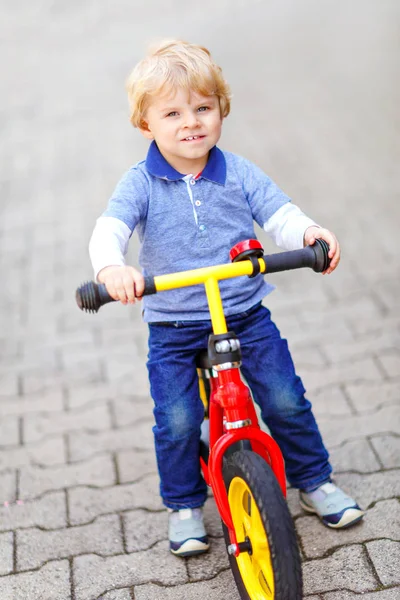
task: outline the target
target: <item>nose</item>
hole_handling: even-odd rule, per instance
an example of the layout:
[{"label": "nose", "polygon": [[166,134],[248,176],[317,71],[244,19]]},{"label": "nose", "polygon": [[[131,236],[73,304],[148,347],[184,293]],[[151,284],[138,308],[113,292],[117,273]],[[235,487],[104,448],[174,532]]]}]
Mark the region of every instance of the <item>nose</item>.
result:
[{"label": "nose", "polygon": [[190,128],[196,127],[199,123],[197,112],[192,111],[188,111],[185,115],[185,119],[184,124],[185,127]]}]

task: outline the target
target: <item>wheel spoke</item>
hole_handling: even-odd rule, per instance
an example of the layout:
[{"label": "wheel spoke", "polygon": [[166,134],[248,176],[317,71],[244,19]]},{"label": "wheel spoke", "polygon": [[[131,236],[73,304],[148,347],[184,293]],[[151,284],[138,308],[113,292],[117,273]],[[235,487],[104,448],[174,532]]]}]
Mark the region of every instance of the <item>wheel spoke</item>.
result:
[{"label": "wheel spoke", "polygon": [[238,565],[242,572],[246,572],[247,576],[250,580],[249,584],[252,591],[252,597],[255,600],[273,599],[274,595],[274,579],[269,546],[267,536],[257,505],[251,492],[246,483],[242,479],[237,478],[231,491],[235,499],[231,506],[238,542],[242,542],[248,539],[251,545],[251,553],[243,553],[238,556]]},{"label": "wheel spoke", "polygon": [[274,594],[273,592],[274,588],[273,577],[272,573],[269,569],[265,570],[259,563],[253,563],[253,569],[255,570],[257,579],[263,591],[267,594],[266,598],[273,598]]}]

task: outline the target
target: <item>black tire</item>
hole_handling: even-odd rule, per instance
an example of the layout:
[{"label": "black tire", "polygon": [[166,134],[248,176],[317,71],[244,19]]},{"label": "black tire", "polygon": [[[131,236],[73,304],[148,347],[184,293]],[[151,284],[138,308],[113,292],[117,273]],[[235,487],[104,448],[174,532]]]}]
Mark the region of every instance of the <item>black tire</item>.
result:
[{"label": "black tire", "polygon": [[[242,450],[235,453],[224,461],[223,472],[226,488],[228,492],[233,481],[232,498],[235,498],[235,489],[249,488],[248,508],[249,516],[251,512],[251,502],[255,502],[269,547],[270,557],[268,561],[273,573],[274,591],[268,591],[269,587],[263,572],[256,580],[262,580],[261,593],[265,593],[265,600],[299,600],[303,599],[302,590],[302,578],[301,563],[294,525],[288,507],[276,478],[268,464],[257,454],[248,450]],[[254,600],[246,586],[246,582],[242,576],[236,557],[228,554],[231,567],[240,596],[242,600]],[[244,556],[246,564],[250,564],[250,580],[253,573],[259,570],[259,565],[255,562],[256,558],[250,554],[250,559]],[[230,544],[228,529],[223,525],[226,546]],[[245,534],[241,531],[236,530],[238,542],[242,542]],[[251,532],[248,537],[251,545]],[[247,513],[243,506],[243,514]],[[257,599],[263,597],[257,594]]]}]

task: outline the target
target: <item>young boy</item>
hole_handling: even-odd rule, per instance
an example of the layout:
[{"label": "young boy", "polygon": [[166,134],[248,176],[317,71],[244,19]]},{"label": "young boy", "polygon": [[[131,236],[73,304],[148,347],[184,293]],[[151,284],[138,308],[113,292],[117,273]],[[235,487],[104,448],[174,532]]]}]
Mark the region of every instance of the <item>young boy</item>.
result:
[{"label": "young boy", "polygon": [[[314,244],[316,238],[324,239],[330,246],[330,266],[325,273],[331,273],[339,264],[340,250],[334,234],[314,223],[255,165],[237,155],[217,149],[223,120],[230,112],[230,93],[221,71],[205,48],[180,41],[170,41],[162,44],[135,67],[128,81],[131,121],[151,143],[146,159],[132,167],[119,182],[106,210],[98,220],[90,242],[90,253],[97,280],[104,283],[112,297],[124,304],[133,302],[143,293],[143,274],[123,261],[130,237],[136,228],[141,242],[140,263],[144,274],[162,274],[229,262],[229,249],[241,240],[255,238],[254,220],[270,235],[277,245],[288,250]],[[169,511],[169,535],[171,552],[181,556],[204,552],[209,547],[201,510],[208,494],[199,467],[199,442],[203,411],[198,391],[195,357],[199,350],[206,347],[211,325],[206,299],[201,285],[144,297],[144,320],[149,324],[149,343],[148,368],[155,419],[154,434],[162,500]],[[282,451],[289,483],[300,490],[300,503],[305,510],[316,513],[328,527],[346,527],[360,520],[364,514],[356,503],[330,481],[331,466],[301,380],[296,375],[288,348],[261,301],[273,288],[261,277],[224,280],[220,285],[228,327],[239,336],[243,357],[242,371],[250,386],[263,418]]]}]

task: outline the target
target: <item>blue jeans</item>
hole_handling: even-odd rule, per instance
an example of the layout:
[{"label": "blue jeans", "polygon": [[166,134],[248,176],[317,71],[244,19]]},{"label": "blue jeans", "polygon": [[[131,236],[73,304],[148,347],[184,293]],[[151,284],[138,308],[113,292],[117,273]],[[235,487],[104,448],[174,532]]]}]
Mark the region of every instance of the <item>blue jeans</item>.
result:
[{"label": "blue jeans", "polygon": [[[147,364],[154,407],[155,425],[153,429],[158,468],[160,476],[160,491],[165,506],[174,509],[199,507],[204,504],[207,494],[207,488],[199,468],[199,449],[200,429],[204,414],[203,406],[199,396],[195,357],[200,350],[206,348],[211,328],[211,321],[181,321],[177,322],[149,324],[149,355]],[[287,479],[293,487],[309,490],[328,480],[332,469],[308,400],[304,396],[305,390],[300,378],[296,374],[286,340],[282,339],[277,328],[270,318],[270,311],[258,303],[248,311],[227,318],[228,329],[236,333],[241,343],[243,361],[241,370],[251,389],[256,403],[260,406],[262,417],[280,448],[284,457]]]}]

